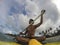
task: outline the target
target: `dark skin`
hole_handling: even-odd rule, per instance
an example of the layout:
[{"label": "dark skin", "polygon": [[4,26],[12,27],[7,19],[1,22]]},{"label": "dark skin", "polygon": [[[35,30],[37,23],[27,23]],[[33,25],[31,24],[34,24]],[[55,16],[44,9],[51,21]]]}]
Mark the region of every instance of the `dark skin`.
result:
[{"label": "dark skin", "polygon": [[28,37],[34,37],[35,31],[35,29],[39,27],[43,22],[43,15],[41,15],[41,18],[39,23],[35,25],[32,24],[34,23],[30,23],[33,21],[29,21],[29,25],[30,24],[26,29],[26,32],[24,33],[26,36],[26,33]]}]

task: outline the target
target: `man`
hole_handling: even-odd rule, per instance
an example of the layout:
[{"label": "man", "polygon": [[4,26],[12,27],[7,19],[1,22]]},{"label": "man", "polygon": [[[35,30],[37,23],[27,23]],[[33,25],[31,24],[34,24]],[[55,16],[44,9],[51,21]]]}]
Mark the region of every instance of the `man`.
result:
[{"label": "man", "polygon": [[[34,25],[32,24],[34,24],[34,20],[32,19],[29,20],[29,25],[26,29],[26,32],[24,34],[26,35],[27,33],[27,36],[32,37],[34,37],[35,31],[35,29],[39,27],[43,22],[43,13],[41,16],[40,22],[38,24]],[[21,34],[23,34],[22,32]],[[41,13],[42,13],[42,12],[41,11]]]},{"label": "man", "polygon": [[[25,41],[25,40],[28,41],[30,39],[36,38],[37,40],[44,40],[46,38],[44,37],[43,37],[39,38],[41,37],[37,38],[34,36],[36,29],[37,28],[43,23],[43,14],[41,14],[41,18],[39,23],[35,25],[32,24],[34,24],[34,20],[32,19],[29,20],[29,25],[26,29],[25,33],[20,32],[22,33],[19,34],[24,34],[29,38],[27,39],[26,39],[22,37],[20,37],[20,41],[21,39]],[[44,11],[45,11],[45,10],[44,9]],[[44,39],[42,39],[42,38],[43,38]]]}]

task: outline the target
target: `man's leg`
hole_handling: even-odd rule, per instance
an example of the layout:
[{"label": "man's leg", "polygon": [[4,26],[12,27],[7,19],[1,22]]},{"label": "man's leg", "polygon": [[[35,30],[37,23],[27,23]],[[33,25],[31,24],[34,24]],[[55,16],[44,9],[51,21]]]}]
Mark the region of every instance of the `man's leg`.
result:
[{"label": "man's leg", "polygon": [[29,42],[30,39],[29,38],[19,37],[21,36],[16,36],[16,40],[22,42]]}]

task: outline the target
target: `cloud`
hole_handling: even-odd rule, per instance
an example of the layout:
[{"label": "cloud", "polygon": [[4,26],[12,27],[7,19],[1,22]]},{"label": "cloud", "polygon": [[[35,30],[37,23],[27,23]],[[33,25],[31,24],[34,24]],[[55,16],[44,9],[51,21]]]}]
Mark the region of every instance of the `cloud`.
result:
[{"label": "cloud", "polygon": [[46,10],[46,14],[45,18],[53,20],[53,22],[57,21],[58,17],[58,11],[56,5],[51,1],[53,0],[38,0],[40,1],[35,0],[37,1],[37,3],[41,9],[45,9]]},{"label": "cloud", "polygon": [[[58,23],[59,21],[58,22],[59,18],[58,17],[59,17],[58,11],[55,4],[52,2],[52,0],[6,0],[4,1],[4,0],[2,2],[0,5],[1,7],[0,8],[1,10],[0,10],[0,16],[1,18],[0,18],[0,24],[3,25],[5,28],[1,28],[1,30],[0,31],[3,32],[4,30],[5,29],[5,31],[9,32],[8,31],[10,31],[10,33],[19,32],[21,31],[28,26],[28,23],[30,18],[33,18],[33,19],[36,17],[40,14],[40,12],[42,9],[45,9],[46,10],[46,13],[44,14],[44,21],[43,24],[37,30],[39,30],[37,32],[41,30],[46,30],[48,28],[52,26],[53,27],[55,24]],[[35,22],[35,24],[38,23],[40,21],[39,19]],[[7,30],[6,30],[7,27]],[[42,29],[42,28],[44,28]],[[7,30],[9,30],[7,31]],[[0,26],[1,27],[1,26]],[[2,30],[2,31],[1,30]]]}]

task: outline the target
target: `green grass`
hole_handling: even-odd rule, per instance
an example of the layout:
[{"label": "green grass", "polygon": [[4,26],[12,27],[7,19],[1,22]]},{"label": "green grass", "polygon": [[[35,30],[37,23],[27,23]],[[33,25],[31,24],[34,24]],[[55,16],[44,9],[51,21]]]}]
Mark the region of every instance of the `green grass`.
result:
[{"label": "green grass", "polygon": [[44,45],[60,45],[60,42],[51,42],[53,43],[48,43]]},{"label": "green grass", "polygon": [[14,42],[8,42],[0,41],[0,45],[21,45]]},{"label": "green grass", "polygon": [[[8,42],[0,41],[0,45],[22,45],[15,42]],[[60,45],[60,42],[51,42],[53,43],[48,43],[44,45]]]}]

